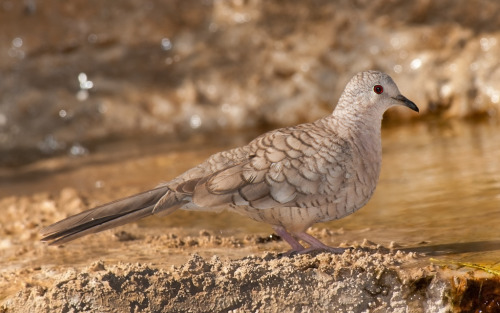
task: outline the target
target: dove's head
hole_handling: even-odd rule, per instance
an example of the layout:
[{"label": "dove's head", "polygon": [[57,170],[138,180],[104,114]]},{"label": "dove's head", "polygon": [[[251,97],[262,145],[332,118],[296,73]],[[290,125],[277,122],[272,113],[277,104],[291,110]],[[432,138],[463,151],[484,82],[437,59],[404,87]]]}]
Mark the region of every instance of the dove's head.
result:
[{"label": "dove's head", "polygon": [[360,114],[379,115],[381,119],[383,114],[388,108],[397,105],[403,105],[419,113],[418,107],[411,101],[401,94],[398,88],[390,76],[382,72],[374,71],[367,71],[356,74],[348,83],[338,103],[336,110],[345,110],[350,111],[356,114]]}]

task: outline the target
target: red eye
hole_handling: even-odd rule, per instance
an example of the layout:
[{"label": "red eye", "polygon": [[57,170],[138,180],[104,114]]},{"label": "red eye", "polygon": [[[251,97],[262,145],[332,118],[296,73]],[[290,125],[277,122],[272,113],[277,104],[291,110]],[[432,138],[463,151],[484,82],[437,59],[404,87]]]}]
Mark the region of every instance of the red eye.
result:
[{"label": "red eye", "polygon": [[380,85],[375,85],[373,88],[374,92],[377,94],[382,94],[383,92],[383,87]]}]

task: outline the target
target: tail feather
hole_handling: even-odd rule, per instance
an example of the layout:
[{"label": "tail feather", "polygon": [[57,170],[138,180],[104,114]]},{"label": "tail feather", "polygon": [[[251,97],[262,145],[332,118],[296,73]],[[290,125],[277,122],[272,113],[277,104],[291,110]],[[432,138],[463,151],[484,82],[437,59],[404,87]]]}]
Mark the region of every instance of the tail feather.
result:
[{"label": "tail feather", "polygon": [[126,224],[153,214],[155,205],[165,194],[170,189],[166,186],[162,186],[152,190],[141,193],[122,199],[111,202],[69,217],[51,225],[41,230],[42,241],[50,241],[50,245],[62,244],[73,240],[88,234],[98,232]]}]

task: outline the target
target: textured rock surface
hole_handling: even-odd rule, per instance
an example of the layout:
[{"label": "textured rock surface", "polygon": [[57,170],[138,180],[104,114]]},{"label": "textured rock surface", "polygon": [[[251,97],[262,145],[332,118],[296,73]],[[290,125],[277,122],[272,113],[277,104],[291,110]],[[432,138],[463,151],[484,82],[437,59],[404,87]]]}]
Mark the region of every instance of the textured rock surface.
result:
[{"label": "textured rock surface", "polygon": [[333,312],[444,312],[448,310],[446,285],[434,278],[434,274],[429,269],[417,271],[406,277],[400,275],[397,270],[401,264],[414,262],[413,256],[400,253],[394,254],[358,250],[341,255],[321,254],[315,256],[305,255],[279,258],[274,254],[267,254],[261,257],[252,256],[234,261],[221,261],[216,255],[207,261],[195,253],[184,265],[167,270],[140,264],[121,264],[109,266],[100,261],[82,270],[71,270],[55,275],[46,274],[36,275],[36,281],[13,297],[3,302],[3,312],[229,312]]}]

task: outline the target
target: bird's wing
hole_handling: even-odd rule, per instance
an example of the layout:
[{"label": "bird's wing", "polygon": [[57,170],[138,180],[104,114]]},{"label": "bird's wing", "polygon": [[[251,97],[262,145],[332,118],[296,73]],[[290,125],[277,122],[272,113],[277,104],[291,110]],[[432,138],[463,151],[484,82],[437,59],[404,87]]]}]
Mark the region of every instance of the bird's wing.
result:
[{"label": "bird's wing", "polygon": [[325,202],[325,198],[335,193],[343,185],[345,178],[343,163],[339,158],[338,148],[332,141],[331,146],[325,145],[325,138],[297,129],[293,129],[287,132],[282,131],[269,133],[256,139],[248,145],[251,152],[247,158],[194,181],[188,181],[177,186],[178,191],[182,190],[191,192],[193,203],[201,207],[216,207],[229,204],[240,205],[246,205],[260,209],[265,209],[282,206],[307,207],[318,206]]}]

